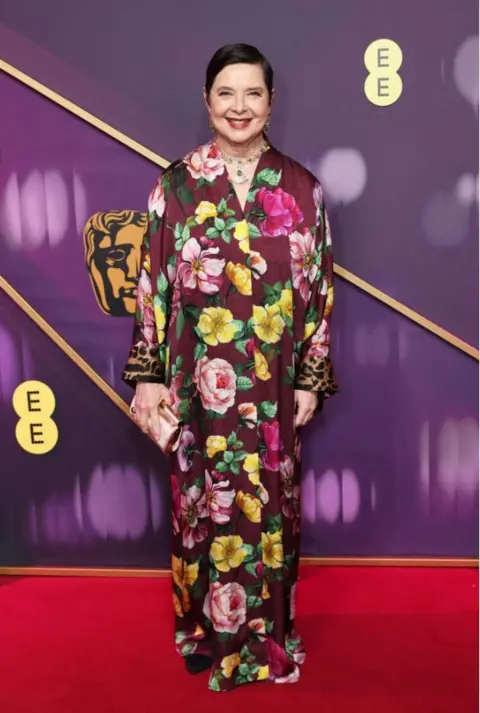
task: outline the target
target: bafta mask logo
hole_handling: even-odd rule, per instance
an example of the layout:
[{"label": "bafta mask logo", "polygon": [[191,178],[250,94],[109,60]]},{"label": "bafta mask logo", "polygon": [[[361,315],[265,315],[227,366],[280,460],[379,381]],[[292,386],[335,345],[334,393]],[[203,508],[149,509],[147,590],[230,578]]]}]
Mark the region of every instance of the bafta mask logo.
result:
[{"label": "bafta mask logo", "polygon": [[84,229],[84,240],[86,264],[96,299],[103,312],[112,316],[129,316],[135,314],[136,299],[140,262],[141,247],[147,224],[147,214],[125,210],[96,213],[88,221]]}]

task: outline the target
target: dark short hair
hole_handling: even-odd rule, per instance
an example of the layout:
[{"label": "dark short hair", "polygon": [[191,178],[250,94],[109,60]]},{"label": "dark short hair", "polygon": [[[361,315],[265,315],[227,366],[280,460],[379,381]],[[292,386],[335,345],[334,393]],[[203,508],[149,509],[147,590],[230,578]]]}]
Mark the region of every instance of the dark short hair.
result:
[{"label": "dark short hair", "polygon": [[226,66],[239,63],[256,65],[260,65],[262,69],[266,86],[271,100],[273,89],[273,70],[271,64],[263,54],[255,47],[251,45],[240,43],[221,46],[212,57],[207,67],[206,74],[205,89],[207,96],[209,95],[216,77]]}]

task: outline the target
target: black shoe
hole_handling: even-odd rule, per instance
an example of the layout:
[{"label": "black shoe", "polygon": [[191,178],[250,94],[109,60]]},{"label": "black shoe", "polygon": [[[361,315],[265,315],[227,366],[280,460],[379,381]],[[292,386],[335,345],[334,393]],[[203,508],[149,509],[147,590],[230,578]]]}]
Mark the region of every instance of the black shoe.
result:
[{"label": "black shoe", "polygon": [[207,670],[211,668],[212,664],[212,658],[204,654],[194,654],[196,653],[185,656],[185,662],[186,668],[189,673],[194,674],[200,673]]}]

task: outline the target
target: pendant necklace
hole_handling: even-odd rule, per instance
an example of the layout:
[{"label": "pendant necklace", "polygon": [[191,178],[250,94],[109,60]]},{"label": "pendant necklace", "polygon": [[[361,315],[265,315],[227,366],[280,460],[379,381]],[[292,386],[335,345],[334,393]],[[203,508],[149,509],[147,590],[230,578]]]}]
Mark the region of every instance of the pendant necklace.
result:
[{"label": "pendant necklace", "polygon": [[229,156],[222,151],[220,151],[222,158],[227,164],[235,166],[235,174],[229,178],[232,183],[238,185],[246,183],[250,180],[244,172],[244,167],[259,160],[261,156],[265,151],[268,145],[265,142],[260,149],[256,153],[249,157],[243,158],[238,158]]}]

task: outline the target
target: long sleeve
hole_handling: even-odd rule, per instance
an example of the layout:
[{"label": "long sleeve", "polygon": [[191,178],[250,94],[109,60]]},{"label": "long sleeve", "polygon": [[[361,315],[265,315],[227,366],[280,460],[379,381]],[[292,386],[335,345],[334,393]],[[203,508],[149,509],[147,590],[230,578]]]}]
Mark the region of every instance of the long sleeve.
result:
[{"label": "long sleeve", "polygon": [[122,376],[123,380],[134,388],[136,383],[145,382],[166,383],[168,372],[168,345],[166,337],[171,305],[171,290],[166,273],[166,262],[163,258],[164,254],[166,198],[168,190],[168,177],[164,174],[158,181],[149,197],[148,206],[148,226],[142,243],[134,329],[131,348]]},{"label": "long sleeve", "polygon": [[338,391],[330,357],[330,323],[334,297],[332,244],[329,222],[323,199],[321,187],[317,183],[314,193],[316,206],[315,265],[315,274],[310,289],[305,316],[303,342],[296,372],[295,388],[318,392],[320,401]]}]

